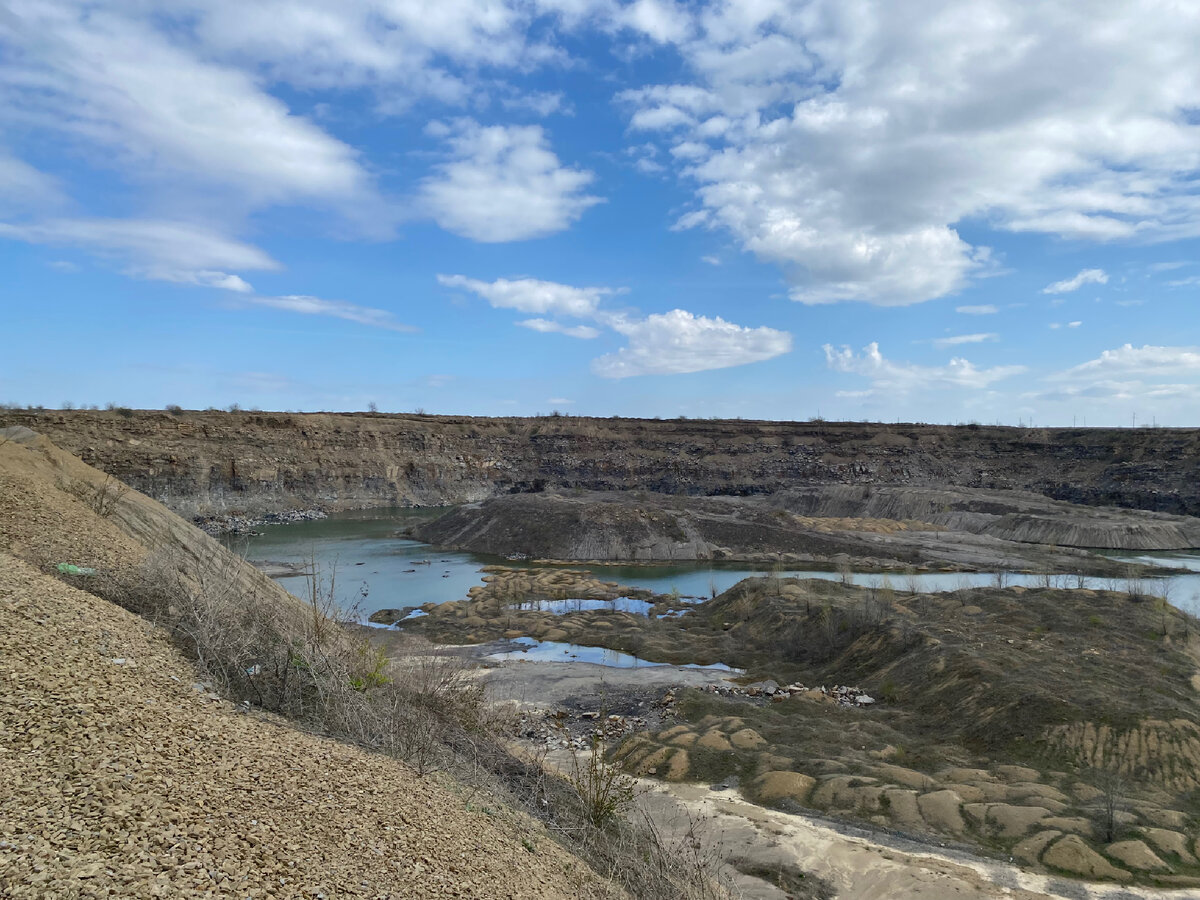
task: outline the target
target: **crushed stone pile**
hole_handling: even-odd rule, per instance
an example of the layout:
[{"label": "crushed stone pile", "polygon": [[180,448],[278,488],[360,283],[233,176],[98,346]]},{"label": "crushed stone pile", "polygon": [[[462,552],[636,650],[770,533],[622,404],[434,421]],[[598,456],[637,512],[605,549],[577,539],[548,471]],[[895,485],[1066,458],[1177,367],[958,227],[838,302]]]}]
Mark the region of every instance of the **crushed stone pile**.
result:
[{"label": "crushed stone pile", "polygon": [[468,804],[435,780],[421,779],[397,761],[246,713],[195,685],[195,672],[151,625],[124,610],[45,575],[0,552],[0,789],[0,897],[454,897],[521,898],[601,896],[594,874],[550,840],[538,825],[514,812]]}]

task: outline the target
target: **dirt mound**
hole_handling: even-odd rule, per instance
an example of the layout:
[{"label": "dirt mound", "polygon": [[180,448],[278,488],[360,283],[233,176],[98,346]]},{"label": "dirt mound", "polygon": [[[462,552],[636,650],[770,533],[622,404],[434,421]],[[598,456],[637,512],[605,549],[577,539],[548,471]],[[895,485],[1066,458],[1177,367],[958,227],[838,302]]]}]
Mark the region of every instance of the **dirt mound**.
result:
[{"label": "dirt mound", "polygon": [[0,895],[16,897],[77,896],[191,896],[486,897],[574,897],[591,889],[593,876],[527,819],[499,808],[471,809],[461,796],[389,759],[240,711],[194,683],[194,670],[149,624],[125,611],[44,575],[6,554],[0,554],[0,761],[6,776],[0,780]]},{"label": "dirt mound", "polygon": [[412,535],[433,544],[491,554],[520,553],[531,557],[565,560],[746,560],[794,565],[852,559],[867,567],[898,568],[913,567],[993,569],[1119,574],[1123,565],[1082,550],[1064,548],[1073,539],[1086,540],[1089,546],[1138,549],[1151,545],[1169,549],[1200,543],[1200,520],[1149,513],[1082,507],[1029,494],[841,486],[812,488],[765,497],[677,497],[639,493],[546,493],[506,496],[463,506],[415,528]]},{"label": "dirt mound", "polygon": [[237,709],[197,681],[195,668],[148,622],[87,591],[166,552],[185,576],[219,565],[235,595],[294,606],[289,594],[157,503],[124,488],[38,436],[10,433],[0,444],[0,770],[0,896],[408,896],[541,897],[609,896],[592,871],[550,839],[542,827],[495,802],[468,804],[450,779],[422,778],[394,759],[296,730],[273,716]]}]

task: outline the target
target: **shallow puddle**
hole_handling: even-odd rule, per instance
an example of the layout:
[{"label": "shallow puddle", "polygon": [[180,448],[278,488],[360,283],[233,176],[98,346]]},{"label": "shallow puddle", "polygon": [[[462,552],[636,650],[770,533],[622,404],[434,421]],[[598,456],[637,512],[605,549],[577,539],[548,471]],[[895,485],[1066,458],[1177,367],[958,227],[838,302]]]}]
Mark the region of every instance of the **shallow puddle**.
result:
[{"label": "shallow puddle", "polygon": [[511,609],[548,612],[555,615],[563,615],[574,612],[605,610],[630,613],[647,617],[654,605],[649,601],[626,597],[619,597],[612,600],[587,599],[579,598],[535,600],[513,604]]},{"label": "shallow puddle", "polygon": [[[648,661],[629,654],[604,648],[590,647],[560,642],[538,641],[532,638],[523,637],[514,639],[513,643],[521,645],[521,649],[491,654],[485,658],[492,661],[521,660],[547,662],[582,662],[617,668],[657,667],[673,664]],[[677,667],[683,668],[719,670],[739,674],[744,671],[721,663],[715,663],[710,665],[684,664]]]}]

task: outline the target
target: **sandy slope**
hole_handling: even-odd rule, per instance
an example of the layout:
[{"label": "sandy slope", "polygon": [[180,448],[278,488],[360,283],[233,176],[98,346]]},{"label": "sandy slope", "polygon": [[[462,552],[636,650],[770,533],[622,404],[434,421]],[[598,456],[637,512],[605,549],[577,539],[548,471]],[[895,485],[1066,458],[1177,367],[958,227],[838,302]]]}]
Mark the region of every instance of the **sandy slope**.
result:
[{"label": "sandy slope", "polygon": [[395,760],[292,729],[283,722],[240,711],[195,685],[195,671],[158,630],[133,614],[43,573],[45,563],[59,558],[103,569],[132,564],[149,550],[149,541],[188,542],[201,557],[217,546],[151,500],[131,494],[118,514],[102,520],[63,487],[98,474],[39,439],[0,445],[0,897],[436,897],[521,898],[605,896],[592,871],[551,841],[536,823],[451,783],[418,776]]}]

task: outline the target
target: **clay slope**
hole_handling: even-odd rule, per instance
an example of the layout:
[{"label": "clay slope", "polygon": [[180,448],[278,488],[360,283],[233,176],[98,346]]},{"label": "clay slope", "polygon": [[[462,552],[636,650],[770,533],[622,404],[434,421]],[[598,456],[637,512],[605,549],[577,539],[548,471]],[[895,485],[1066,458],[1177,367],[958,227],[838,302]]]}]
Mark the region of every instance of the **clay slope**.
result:
[{"label": "clay slope", "polygon": [[673,495],[755,495],[810,484],[888,485],[1023,490],[1080,503],[1200,515],[1200,432],[1195,429],[1059,429],[860,423],[605,419],[563,416],[519,419],[410,415],[114,411],[0,411],[0,425],[27,425],[104,471],[112,473],[181,514],[263,513],[318,507],[329,510],[391,504],[436,505],[472,502],[507,493],[559,488],[603,491],[644,490]]},{"label": "clay slope", "polygon": [[[494,803],[467,805],[464,792],[446,779],[420,778],[396,760],[298,731],[272,716],[239,711],[196,682],[195,670],[153,625],[83,589],[92,580],[134,565],[165,546],[188,567],[215,562],[237,572],[237,588],[294,603],[281,589],[153,501],[131,492],[97,514],[94,491],[104,486],[104,477],[38,436],[0,432],[0,771],[0,897],[569,897],[606,895],[589,869],[550,840],[535,823]],[[74,575],[77,588],[45,573],[59,561],[98,570],[96,575]]]}]

